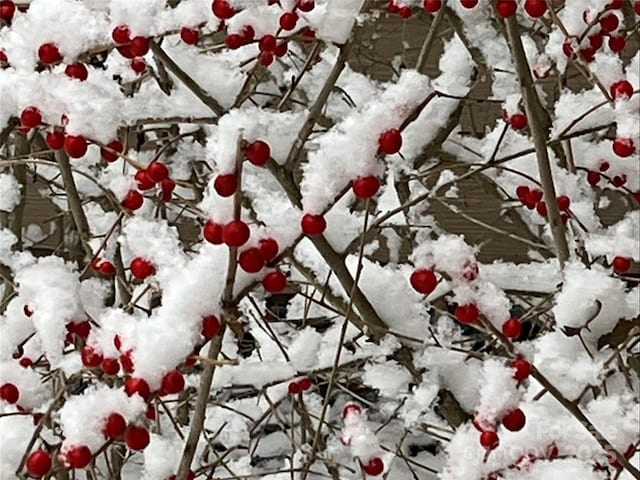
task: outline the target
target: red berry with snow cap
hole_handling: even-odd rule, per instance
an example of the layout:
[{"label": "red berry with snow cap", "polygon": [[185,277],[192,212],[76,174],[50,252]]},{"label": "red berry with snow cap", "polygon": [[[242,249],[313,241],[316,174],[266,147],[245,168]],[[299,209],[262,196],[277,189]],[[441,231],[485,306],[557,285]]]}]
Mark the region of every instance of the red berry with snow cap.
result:
[{"label": "red berry with snow cap", "polygon": [[479,312],[477,306],[474,304],[467,304],[456,307],[455,311],[455,315],[457,319],[460,323],[466,324],[470,324],[478,322],[479,317]]},{"label": "red berry with snow cap", "polygon": [[271,150],[269,144],[264,141],[260,140],[256,140],[248,145],[246,149],[245,154],[248,160],[252,163],[257,166],[264,166],[268,161],[271,155]]},{"label": "red berry with snow cap", "polygon": [[369,459],[367,463],[362,465],[364,472],[368,475],[373,476],[377,476],[381,474],[384,470],[384,463],[382,459],[378,457],[374,457]]}]

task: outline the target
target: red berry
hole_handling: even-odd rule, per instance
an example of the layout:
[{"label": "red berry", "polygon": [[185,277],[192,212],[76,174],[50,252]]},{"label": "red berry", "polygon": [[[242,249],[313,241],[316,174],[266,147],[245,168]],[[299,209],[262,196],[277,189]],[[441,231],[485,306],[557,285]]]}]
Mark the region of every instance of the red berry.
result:
[{"label": "red berry", "polygon": [[11,21],[14,15],[16,7],[13,1],[9,0],[0,1],[0,19],[6,22]]},{"label": "red berry", "polygon": [[284,290],[287,284],[287,279],[284,273],[277,270],[272,272],[271,272],[264,277],[262,281],[262,284],[265,290],[270,293],[278,293]]},{"label": "red berry", "polygon": [[530,375],[531,371],[531,365],[525,358],[519,357],[511,362],[510,366],[514,371],[513,378],[521,382],[525,380]]},{"label": "red berry", "polygon": [[198,43],[199,39],[199,35],[200,35],[198,30],[186,27],[182,27],[180,32],[180,36],[183,42],[190,45],[194,45]]},{"label": "red berry", "polygon": [[282,29],[286,31],[290,31],[294,29],[299,18],[296,12],[286,12],[281,15],[279,20],[279,24]]},{"label": "red berry", "polygon": [[179,393],[184,390],[185,384],[185,380],[183,375],[177,370],[171,370],[164,375],[162,379],[161,386],[160,394],[175,394]]},{"label": "red berry", "polygon": [[265,35],[260,39],[259,43],[259,47],[260,51],[265,52],[273,52],[277,45],[277,38],[273,35]]},{"label": "red berry", "polygon": [[102,363],[103,359],[103,354],[98,350],[91,346],[87,345],[82,348],[81,354],[82,364],[88,368],[93,368],[98,367]]},{"label": "red berry", "polygon": [[245,244],[248,240],[250,236],[250,230],[246,223],[240,220],[234,220],[225,225],[222,229],[222,241],[230,247],[239,247]]},{"label": "red berry", "polygon": [[40,46],[38,50],[38,56],[41,62],[46,65],[50,65],[58,62],[62,60],[62,56],[56,44],[52,43],[47,43]]},{"label": "red berry", "polygon": [[612,32],[618,28],[619,24],[619,19],[616,14],[610,12],[610,14],[603,16],[599,21],[602,33],[608,33]]},{"label": "red berry", "polygon": [[78,79],[81,81],[85,81],[88,77],[88,71],[86,66],[82,62],[72,64],[68,65],[65,69],[65,73],[68,77]]},{"label": "red berry", "polygon": [[359,198],[363,199],[367,199],[373,197],[378,191],[380,187],[380,182],[378,178],[374,176],[368,176],[364,177],[360,177],[353,181],[352,186],[354,194]]},{"label": "red berry", "polygon": [[101,367],[103,372],[107,375],[115,375],[119,372],[120,368],[119,362],[113,358],[105,358],[102,363]]},{"label": "red berry", "polygon": [[239,48],[245,44],[243,36],[239,34],[233,33],[227,35],[225,39],[225,43],[230,49],[234,50]]},{"label": "red berry", "polygon": [[521,185],[516,188],[516,195],[521,202],[526,203],[529,195],[530,194],[530,190],[528,186],[524,185]]},{"label": "red berry", "polygon": [[480,443],[485,449],[489,450],[493,450],[499,446],[499,438],[496,432],[492,431],[485,431],[481,433],[480,439]]},{"label": "red berry", "polygon": [[123,435],[126,429],[126,421],[124,417],[120,414],[115,412],[110,414],[107,418],[104,426],[102,432],[105,437],[110,440],[113,440]]},{"label": "red berry", "polygon": [[155,273],[155,268],[153,264],[148,260],[144,258],[140,257],[136,257],[131,261],[130,265],[130,269],[133,276],[137,279],[143,280]]},{"label": "red berry", "polygon": [[168,178],[169,174],[169,170],[165,164],[157,161],[154,161],[148,165],[146,169],[147,175],[152,182],[158,183]]},{"label": "red berry", "polygon": [[426,269],[420,269],[413,272],[410,277],[410,282],[413,288],[418,292],[425,295],[429,295],[431,293],[436,289],[438,282],[437,278],[435,274],[432,270]]},{"label": "red berry", "polygon": [[112,162],[118,159],[120,153],[124,152],[124,147],[121,141],[116,139],[112,141],[106,145],[107,148],[102,147],[100,151],[102,158],[108,162]]},{"label": "red berry", "polygon": [[144,72],[146,70],[147,66],[147,65],[144,59],[140,58],[133,58],[130,63],[131,67],[135,72],[139,74]]},{"label": "red berry", "polygon": [[478,0],[461,0],[461,5],[466,8],[469,9],[473,8],[478,5]]},{"label": "red berry", "polygon": [[150,441],[150,436],[148,430],[143,427],[135,426],[133,425],[128,427],[125,433],[125,443],[129,449],[138,451],[143,450],[149,445]]},{"label": "red berry", "polygon": [[[149,405],[145,413],[145,417],[150,420],[154,421],[156,418],[156,410],[154,406]],[[161,394],[163,394],[162,391]]]},{"label": "red berry", "polygon": [[496,4],[496,9],[498,14],[503,18],[507,18],[512,16],[516,13],[517,7],[517,3],[513,0],[498,0]]},{"label": "red berry", "polygon": [[50,455],[47,451],[40,449],[42,450],[37,450],[31,453],[27,459],[26,466],[27,470],[30,475],[38,478],[44,476],[51,470],[52,464],[52,459]]},{"label": "red berry", "polygon": [[301,11],[305,12],[309,12],[314,9],[315,5],[315,4],[314,0],[298,0],[297,4],[297,8]]},{"label": "red berry", "polygon": [[442,1],[440,0],[424,0],[424,1],[423,5],[425,10],[430,13],[435,13],[441,9],[442,5]]},{"label": "red berry", "polygon": [[390,129],[383,132],[380,136],[378,140],[379,146],[380,151],[385,154],[394,154],[400,151],[403,142],[401,132],[396,129]]},{"label": "red berry", "polygon": [[601,48],[603,44],[603,35],[599,33],[591,34],[588,38],[590,46],[592,49],[597,50]]},{"label": "red berry", "polygon": [[596,186],[599,182],[601,180],[601,176],[599,172],[593,171],[589,171],[587,175],[587,179],[588,183],[592,186]]},{"label": "red berry", "polygon": [[606,161],[602,161],[599,166],[599,170],[602,172],[606,172],[610,167],[610,163]]},{"label": "red berry", "polygon": [[267,238],[259,240],[259,248],[263,258],[267,262],[273,260],[277,255],[279,251],[279,246],[276,240],[272,238]]},{"label": "red berry", "polygon": [[121,355],[120,360],[123,370],[127,373],[133,373],[134,369],[134,364],[132,356],[132,352],[133,351],[129,350],[127,351]]},{"label": "red berry", "polygon": [[148,176],[147,172],[144,170],[138,170],[134,176],[138,189],[143,191],[151,189],[156,185]]},{"label": "red berry", "polygon": [[47,133],[46,138],[47,145],[53,150],[59,150],[64,147],[65,135],[63,131],[59,130],[55,130]]},{"label": "red berry", "polygon": [[90,449],[85,444],[80,446],[75,446],[66,451],[65,456],[66,463],[72,468],[79,469],[84,468],[89,465],[92,459],[92,453]]},{"label": "red berry", "polygon": [[8,62],[8,58],[6,54],[3,50],[0,49],[0,67],[3,67],[7,66]]},{"label": "red berry", "polygon": [[116,44],[124,44],[129,43],[131,39],[130,36],[130,28],[126,25],[119,25],[113,29],[112,34],[112,38]]},{"label": "red berry", "polygon": [[631,266],[631,260],[632,259],[620,256],[616,256],[613,260],[612,265],[614,269],[617,273],[624,273],[630,270]]},{"label": "red berry", "polygon": [[250,249],[243,251],[239,256],[238,262],[241,268],[245,271],[249,273],[257,273],[263,268],[264,264],[264,259],[261,252],[259,248],[250,248]]},{"label": "red berry", "polygon": [[362,413],[362,409],[360,405],[353,403],[349,403],[344,406],[342,413],[342,418],[345,419],[349,416],[353,414],[357,414],[358,415]]},{"label": "red berry", "polygon": [[407,19],[411,17],[412,13],[412,9],[411,7],[407,5],[403,5],[399,10],[398,14],[404,19]]},{"label": "red berry", "polygon": [[128,209],[134,211],[138,209],[143,205],[144,199],[142,195],[138,191],[134,190],[130,190],[125,197],[121,203],[123,207]]},{"label": "red berry", "polygon": [[524,427],[526,422],[526,418],[524,412],[518,408],[506,414],[502,420],[502,422],[506,429],[510,431],[515,432],[522,430]]},{"label": "red berry", "polygon": [[571,37],[564,41],[562,45],[562,50],[566,57],[570,58],[574,58],[575,56],[575,51],[573,43],[576,40],[575,37]]},{"label": "red berry", "polygon": [[265,165],[268,161],[271,155],[271,150],[269,144],[261,140],[256,140],[248,145],[245,153],[248,160],[253,164],[257,166],[261,166]]},{"label": "red berry", "polygon": [[606,9],[622,9],[624,4],[624,0],[613,0],[608,4],[606,5]]},{"label": "red berry", "polygon": [[274,60],[274,56],[272,53],[268,52],[261,52],[259,56],[259,58],[260,64],[266,67],[270,66],[273,62]]},{"label": "red berry", "polygon": [[18,400],[20,395],[19,389],[12,383],[4,383],[0,388],[0,398],[7,402],[11,404],[15,404]]},{"label": "red berry", "polygon": [[78,135],[66,135],[65,141],[64,148],[69,157],[74,158],[81,158],[86,154],[87,150],[87,142],[84,136]]},{"label": "red berry", "polygon": [[618,175],[614,176],[611,180],[611,182],[615,187],[619,188],[623,186],[627,181],[627,177],[623,174],[624,175]]},{"label": "red berry", "polygon": [[309,236],[314,236],[321,235],[325,230],[327,226],[326,221],[322,215],[305,214],[301,220],[301,227],[303,233]]},{"label": "red berry", "polygon": [[475,304],[467,304],[456,307],[455,312],[456,317],[459,322],[465,324],[469,324],[477,322],[479,318],[479,312]]},{"label": "red berry", "polygon": [[299,386],[301,391],[306,391],[310,389],[312,385],[312,384],[311,380],[307,377],[305,377],[298,382],[298,386]]},{"label": "red berry", "polygon": [[216,336],[220,333],[221,329],[221,325],[219,319],[213,315],[203,317],[202,321],[201,334],[208,340]]},{"label": "red berry", "polygon": [[98,266],[98,271],[103,275],[106,277],[113,277],[116,273],[116,267],[110,261],[106,260],[100,264],[99,268]]},{"label": "red berry", "polygon": [[145,55],[149,50],[149,38],[141,36],[137,36],[132,39],[130,47],[132,54],[137,57],[141,57]]},{"label": "red berry", "polygon": [[525,0],[524,7],[525,10],[531,17],[536,18],[542,17],[547,11],[547,7],[546,0]]},{"label": "red berry", "polygon": [[83,322],[79,322],[73,326],[74,331],[76,335],[84,340],[86,340],[88,337],[91,330],[91,323],[88,321],[81,321]]},{"label": "red berry", "polygon": [[32,316],[34,312],[32,308],[28,305],[24,305],[23,310],[23,314],[24,312],[25,316],[30,317]]},{"label": "red berry", "polygon": [[610,88],[610,92],[611,96],[615,99],[620,98],[630,98],[633,94],[633,87],[630,82],[625,80],[621,80],[612,84]]},{"label": "red berry", "polygon": [[640,15],[640,1],[635,1],[634,6],[634,10],[636,14],[636,15]]},{"label": "red berry", "polygon": [[521,130],[527,127],[528,123],[528,121],[526,115],[521,113],[517,113],[512,115],[509,119],[509,122],[513,129],[517,130]]},{"label": "red berry", "polygon": [[135,394],[140,395],[145,401],[149,398],[151,394],[150,389],[148,383],[144,379],[133,377],[126,379],[124,384],[124,388],[127,395],[131,397]]},{"label": "red berry", "polygon": [[301,389],[298,383],[296,382],[290,382],[288,386],[288,392],[290,395],[294,395],[300,393],[301,391]]},{"label": "red berry", "polygon": [[212,4],[212,10],[214,14],[217,17],[224,20],[232,18],[236,12],[234,8],[230,4],[227,0],[214,0]]},{"label": "red berry", "polygon": [[536,204],[536,211],[537,211],[539,215],[546,218],[548,214],[548,210],[545,202],[543,201],[542,201]]},{"label": "red berry", "polygon": [[214,181],[214,188],[219,195],[223,197],[228,197],[233,195],[236,191],[238,187],[238,179],[236,174],[230,174],[218,175]]},{"label": "red berry", "polygon": [[619,138],[614,139],[613,145],[613,149],[614,153],[620,157],[628,157],[634,154],[636,150],[633,140],[630,138]]},{"label": "red berry", "polygon": [[288,49],[288,47],[286,41],[281,43],[275,48],[274,54],[278,57],[282,57],[287,53]]},{"label": "red berry", "polygon": [[33,361],[30,359],[26,357],[20,359],[19,364],[24,368],[29,368],[33,365]]},{"label": "red berry", "polygon": [[519,338],[522,333],[522,324],[518,318],[511,318],[503,324],[502,329],[503,334],[508,338],[515,339]]},{"label": "red berry", "polygon": [[364,472],[368,475],[373,476],[377,476],[381,474],[384,470],[384,464],[381,458],[377,457],[372,457],[367,463],[362,465]]},{"label": "red berry", "polygon": [[209,242],[213,244],[218,245],[223,243],[222,234],[223,230],[223,226],[212,221],[213,220],[208,220],[205,224],[203,228],[203,235],[205,239]]},{"label": "red berry", "polygon": [[22,126],[29,128],[34,128],[39,126],[42,122],[42,118],[41,113],[37,107],[33,106],[29,106],[22,111],[20,117]]},{"label": "red berry", "polygon": [[559,210],[564,211],[568,211],[570,207],[571,201],[569,197],[565,195],[562,195],[557,198],[557,203]]},{"label": "red berry", "polygon": [[626,40],[624,36],[619,36],[611,35],[609,38],[608,44],[610,49],[615,53],[619,53],[619,52],[623,51],[626,45]]}]

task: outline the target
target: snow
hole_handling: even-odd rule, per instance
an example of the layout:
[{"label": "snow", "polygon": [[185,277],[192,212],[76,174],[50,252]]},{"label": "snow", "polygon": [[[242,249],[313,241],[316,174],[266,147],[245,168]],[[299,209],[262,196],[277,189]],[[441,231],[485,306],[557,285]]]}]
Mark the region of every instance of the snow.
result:
[{"label": "snow", "polygon": [[12,174],[0,174],[0,211],[11,212],[16,206],[20,204],[21,198],[21,186]]}]

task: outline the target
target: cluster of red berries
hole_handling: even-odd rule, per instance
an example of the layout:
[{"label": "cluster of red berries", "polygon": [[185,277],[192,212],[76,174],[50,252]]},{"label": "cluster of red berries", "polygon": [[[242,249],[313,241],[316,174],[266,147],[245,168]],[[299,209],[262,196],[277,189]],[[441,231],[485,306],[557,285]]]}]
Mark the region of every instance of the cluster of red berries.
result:
[{"label": "cluster of red berries", "polygon": [[311,380],[307,376],[297,381],[293,381],[289,383],[288,388],[288,393],[291,395],[295,395],[307,391],[311,388],[312,384]]},{"label": "cluster of red berries", "polygon": [[[523,6],[528,15],[534,18],[542,17],[547,12],[547,4],[545,0],[525,0]],[[514,0],[497,0],[495,7],[499,16],[503,18],[508,18],[512,16],[516,13],[519,4]],[[432,13],[438,12],[443,6],[443,0],[424,0],[424,7],[427,12]],[[459,0],[462,6],[469,9],[476,7],[480,0]]]},{"label": "cluster of red berries", "polygon": [[[516,190],[516,196],[528,209],[537,211],[540,216],[546,218],[548,214],[547,204],[543,199],[543,192],[539,189],[532,189],[525,185],[519,185]],[[558,208],[561,212],[561,219],[564,225],[566,224],[569,218],[569,212],[571,201],[569,197],[565,195],[561,195],[556,198],[556,201]]]},{"label": "cluster of red berries", "polygon": [[[102,432],[107,442],[115,441],[123,437],[126,445],[130,450],[139,451],[145,449],[150,442],[150,435],[147,429],[141,426],[133,424],[127,425],[127,420],[120,414],[114,411],[105,420]],[[63,464],[67,467],[75,469],[83,469],[91,464],[94,454],[87,445],[74,445],[64,450],[60,457]],[[34,477],[39,478],[48,474],[52,468],[53,462],[51,454],[42,448],[31,453],[27,458],[26,467],[29,474]]]},{"label": "cluster of red berries", "polygon": [[[486,425],[474,419],[473,424],[481,433],[479,441],[482,446],[489,451],[493,450],[498,447],[500,442],[497,430],[496,425]],[[522,430],[526,423],[526,417],[524,413],[521,409],[517,408],[503,415],[501,421],[502,425],[508,430],[514,432]],[[530,363],[522,357],[518,357],[510,363],[510,367],[513,371],[513,378],[519,383],[523,382],[529,377],[532,368]]]},{"label": "cluster of red berries", "polygon": [[[606,161],[602,161],[599,166],[597,171],[595,170],[588,170],[587,175],[587,182],[593,187],[597,186],[601,180],[604,173],[610,169],[610,163]],[[610,182],[614,187],[619,188],[624,186],[627,182],[627,177],[623,174],[618,175],[614,175],[610,177]]]},{"label": "cluster of red berries", "polygon": [[[259,60],[262,65],[268,66],[273,62],[275,57],[282,57],[288,52],[287,39],[279,43],[276,35],[268,34],[259,39],[258,43],[259,49]],[[299,19],[299,12],[306,13],[312,11],[315,7],[315,0],[298,0],[295,4],[292,10],[283,12],[280,16],[279,21],[279,26],[282,31],[289,32],[295,30]],[[227,33],[225,41],[226,45],[231,49],[237,49],[254,41],[255,37],[255,31],[251,25],[244,25],[238,33]],[[227,0],[214,0],[212,3],[212,10],[215,16],[223,21],[227,20],[235,16],[237,12],[236,8]],[[305,42],[312,41],[316,33],[307,27],[300,32]],[[277,0],[269,0],[268,4],[271,5],[279,3]]]},{"label": "cluster of red berries", "polygon": [[387,8],[390,13],[396,14],[405,19],[410,18],[412,14],[412,7],[402,2],[402,0],[390,0]]},{"label": "cluster of red berries", "polygon": [[145,60],[142,57],[147,54],[150,48],[150,39],[145,36],[133,36],[129,26],[123,24],[115,27],[112,31],[112,38],[116,45],[116,49],[123,57],[131,60],[130,67],[137,73],[141,73],[145,71],[147,67]]},{"label": "cluster of red berries", "polygon": [[[363,472],[370,476],[377,476],[383,473],[384,469],[384,463],[381,457],[373,456],[364,461],[360,460],[360,464]],[[342,415],[343,421],[347,422],[349,417],[362,415],[363,411],[361,406],[355,403],[347,403],[343,408]],[[349,445],[351,440],[343,440],[343,443]]]}]

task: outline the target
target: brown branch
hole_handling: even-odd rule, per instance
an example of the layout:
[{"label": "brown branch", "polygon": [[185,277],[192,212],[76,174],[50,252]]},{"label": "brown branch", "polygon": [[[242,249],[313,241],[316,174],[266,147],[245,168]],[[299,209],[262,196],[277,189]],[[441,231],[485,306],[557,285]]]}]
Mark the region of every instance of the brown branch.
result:
[{"label": "brown branch", "polygon": [[183,70],[179,66],[155,41],[151,40],[150,43],[150,48],[153,53],[167,68],[170,71],[199,99],[217,115],[221,116],[225,113],[225,109],[189,75]]},{"label": "brown branch", "polygon": [[548,127],[544,122],[548,117],[537,94],[529,66],[522,43],[518,25],[514,17],[505,20],[507,36],[510,44],[523,97],[526,112],[533,138],[544,197],[548,212],[548,217],[558,257],[561,267],[569,260],[569,248],[565,234],[565,230],[556,201],[556,193],[547,146]]}]

